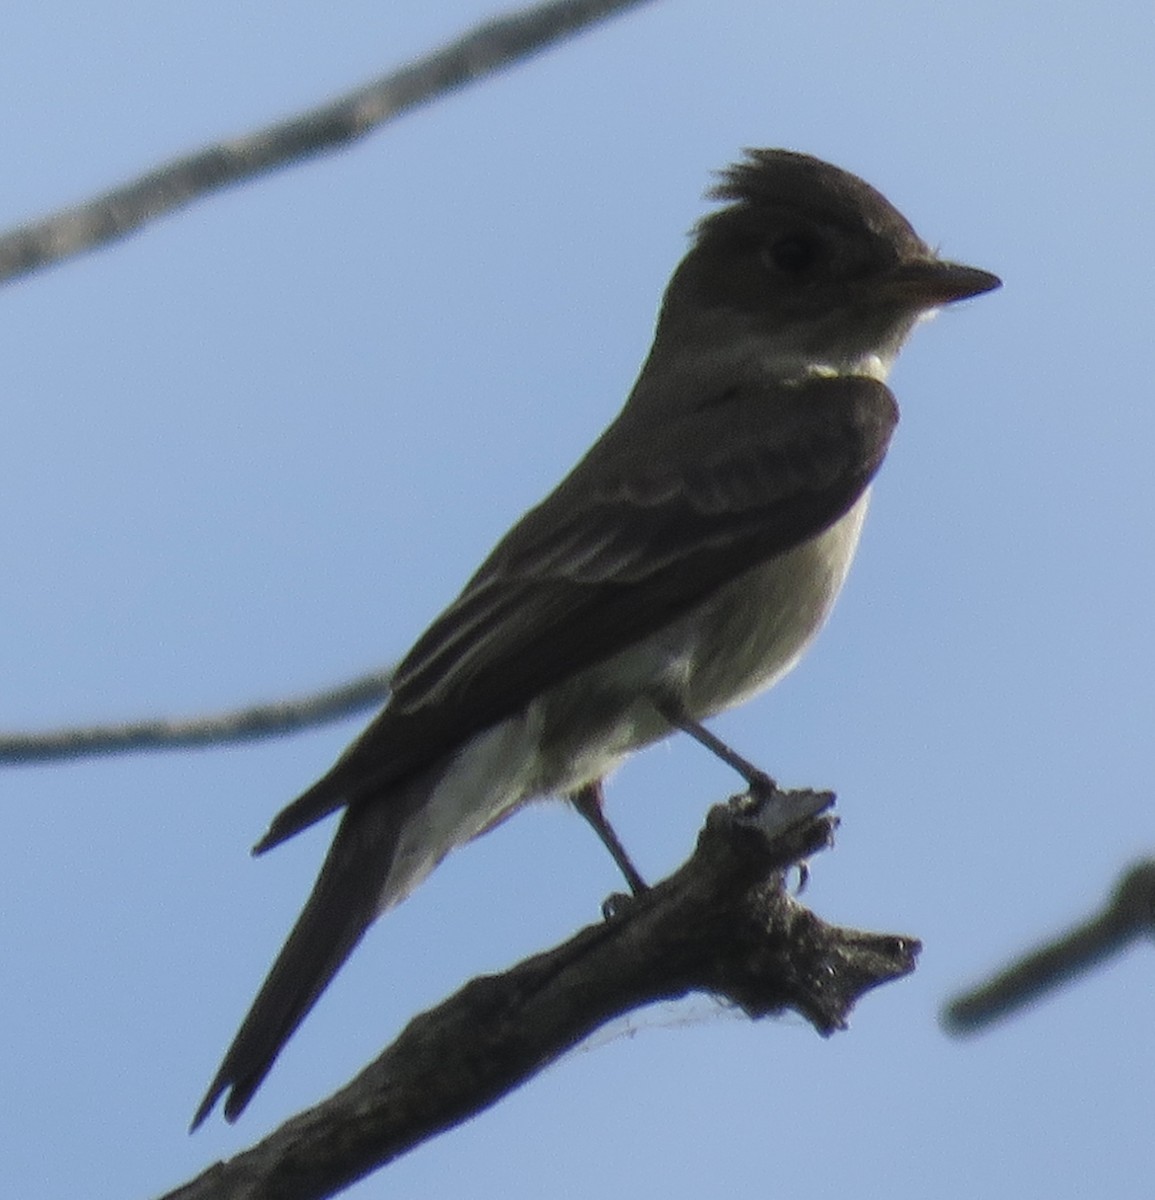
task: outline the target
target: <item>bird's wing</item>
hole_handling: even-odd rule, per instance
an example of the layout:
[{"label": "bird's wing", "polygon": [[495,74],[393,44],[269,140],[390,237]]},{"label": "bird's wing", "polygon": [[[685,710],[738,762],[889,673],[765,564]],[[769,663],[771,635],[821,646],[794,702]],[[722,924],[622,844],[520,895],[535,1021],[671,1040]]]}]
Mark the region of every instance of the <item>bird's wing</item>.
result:
[{"label": "bird's wing", "polygon": [[743,572],[815,536],[839,519],[862,494],[882,462],[899,413],[887,387],[865,377],[816,378],[792,385],[759,383],[734,386],[657,428],[629,421],[629,408],[554,492],[507,533],[457,599],[424,634],[397,668],[389,704],[325,777],[280,813],[256,850],[266,850],[340,806],[381,795],[395,782],[460,746],[468,737],[521,709],[543,690],[657,631]]}]

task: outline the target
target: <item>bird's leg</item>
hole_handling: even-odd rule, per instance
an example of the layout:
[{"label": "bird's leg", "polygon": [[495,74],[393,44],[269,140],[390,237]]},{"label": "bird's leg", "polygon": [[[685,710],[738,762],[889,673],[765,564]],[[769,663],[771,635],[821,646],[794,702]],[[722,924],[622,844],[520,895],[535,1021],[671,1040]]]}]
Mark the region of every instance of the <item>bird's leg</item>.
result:
[{"label": "bird's leg", "polygon": [[[748,761],[698,722],[681,714],[680,709],[674,704],[658,705],[661,713],[671,724],[692,736],[743,777],[747,784],[751,800],[756,804],[771,799],[778,790],[774,779]],[[801,860],[795,864],[798,874],[796,894],[801,894],[805,889],[809,880],[810,870],[807,861]]]},{"label": "bird's leg", "polygon": [[569,799],[576,810],[590,825],[611,855],[622,872],[632,892],[639,896],[649,888],[636,869],[604,813],[604,797],[601,780],[595,780],[569,795]]},{"label": "bird's leg", "polygon": [[760,801],[771,796],[777,791],[777,785],[771,777],[739,754],[699,722],[690,717],[674,702],[664,700],[656,702],[659,713],[673,726],[687,733],[733,769],[744,779],[753,798]]}]

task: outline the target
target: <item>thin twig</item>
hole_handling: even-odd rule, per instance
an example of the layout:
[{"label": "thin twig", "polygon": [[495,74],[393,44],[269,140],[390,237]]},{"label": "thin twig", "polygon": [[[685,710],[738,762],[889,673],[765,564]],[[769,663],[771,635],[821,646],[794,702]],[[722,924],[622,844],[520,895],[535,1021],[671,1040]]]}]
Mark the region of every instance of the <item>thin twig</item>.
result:
[{"label": "thin twig", "polygon": [[0,235],[0,284],[123,237],[150,222],[215,191],[318,154],[340,148],[374,130],[396,116],[524,60],[599,21],[647,0],[555,0],[483,23],[449,45],[420,60],[373,81],[334,101],[250,134],[224,141],[173,161],[93,199]]},{"label": "thin twig", "polygon": [[329,723],[382,704],[388,693],[391,669],[381,669],[331,689],[301,697],[198,718],[179,720],[149,719],[123,724],[73,728],[37,733],[0,735],[0,766],[64,761],[124,753],[215,746],[280,736],[308,727]]},{"label": "thin twig", "polygon": [[1070,982],[1104,960],[1115,955],[1137,938],[1155,936],[1155,860],[1144,860],[1132,866],[1122,875],[1104,909],[1011,964],[975,989],[952,1000],[943,1010],[942,1023],[953,1034],[971,1034],[1028,1006],[1044,994]]}]

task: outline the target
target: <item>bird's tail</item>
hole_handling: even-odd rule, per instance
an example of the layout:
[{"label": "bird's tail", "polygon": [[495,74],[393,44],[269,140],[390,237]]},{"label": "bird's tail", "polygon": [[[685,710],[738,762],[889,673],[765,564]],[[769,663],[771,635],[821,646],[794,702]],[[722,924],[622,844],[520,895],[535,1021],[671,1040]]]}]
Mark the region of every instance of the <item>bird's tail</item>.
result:
[{"label": "bird's tail", "polygon": [[231,1122],[241,1113],[271,1067],[277,1055],[378,914],[401,898],[417,880],[401,878],[392,870],[405,823],[435,782],[425,775],[407,782],[397,793],[346,810],[311,895],[238,1032],[193,1119],[191,1129],[196,1130],[227,1091],[223,1114]]}]

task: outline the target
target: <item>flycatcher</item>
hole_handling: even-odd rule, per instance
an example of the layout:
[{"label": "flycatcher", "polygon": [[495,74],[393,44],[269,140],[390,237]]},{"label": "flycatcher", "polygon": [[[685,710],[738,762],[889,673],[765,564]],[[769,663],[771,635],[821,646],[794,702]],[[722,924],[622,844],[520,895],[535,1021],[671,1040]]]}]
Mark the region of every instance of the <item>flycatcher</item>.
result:
[{"label": "flycatcher", "polygon": [[724,206],[701,220],[664,296],[652,350],[621,413],[555,491],[516,524],[398,666],[387,705],[323,778],[277,816],[254,852],[263,852],[338,809],[344,810],[315,887],[194,1118],[195,1129],[225,1092],[224,1116],[237,1118],[279,1052],[373,920],[405,897],[446,855],[533,798],[554,794],[572,799],[603,837],[635,888],[643,886],[601,813],[601,781],[628,753],[683,729],[732,764],[754,788],[769,780],[700,724],[767,688],[793,667],[826,618],[846,575],[863,523],[871,481],[881,465],[899,414],[884,379],[914,324],[940,306],[999,287],[994,274],[941,260],[883,196],[855,176],[803,154],[758,149],[724,172],[710,195]]}]

